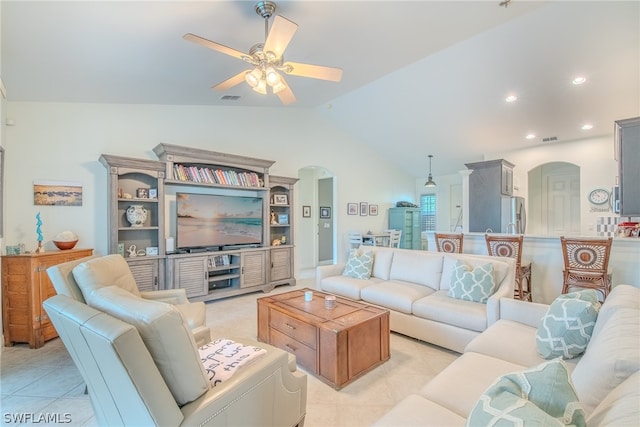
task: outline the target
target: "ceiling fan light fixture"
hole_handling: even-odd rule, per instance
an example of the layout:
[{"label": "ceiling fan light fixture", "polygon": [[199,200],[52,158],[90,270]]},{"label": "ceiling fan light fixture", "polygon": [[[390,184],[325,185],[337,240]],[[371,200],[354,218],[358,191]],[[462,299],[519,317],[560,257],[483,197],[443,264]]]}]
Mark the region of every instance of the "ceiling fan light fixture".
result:
[{"label": "ceiling fan light fixture", "polygon": [[253,88],[257,87],[259,83],[262,78],[262,71],[257,67],[250,72],[245,75],[245,81]]},{"label": "ceiling fan light fixture", "polygon": [[272,67],[267,67],[265,72],[266,76],[266,80],[269,85],[273,87],[274,87],[279,83],[281,82],[281,77],[279,73]]},{"label": "ceiling fan light fixture", "polygon": [[267,95],[266,85],[266,81],[262,79],[261,79],[255,87],[253,87],[253,90],[261,94]]},{"label": "ceiling fan light fixture", "polygon": [[276,94],[287,88],[286,87],[285,84],[284,84],[281,79],[278,83],[273,86],[273,93]]}]

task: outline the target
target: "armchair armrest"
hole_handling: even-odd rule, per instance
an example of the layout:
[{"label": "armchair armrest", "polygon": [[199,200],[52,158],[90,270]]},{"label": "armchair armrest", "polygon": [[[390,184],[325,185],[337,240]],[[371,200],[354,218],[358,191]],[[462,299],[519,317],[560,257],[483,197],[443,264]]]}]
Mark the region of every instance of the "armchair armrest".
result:
[{"label": "armchair armrest", "polygon": [[518,300],[506,298],[500,299],[500,318],[517,322],[537,328],[542,318],[547,312],[549,305]]},{"label": "armchair armrest", "polygon": [[185,289],[180,288],[174,289],[151,291],[147,291],[141,292],[141,298],[172,304],[184,304],[189,302],[187,298]]},{"label": "armchair armrest", "polygon": [[346,265],[345,263],[341,263],[337,264],[331,265],[318,266],[316,270],[316,285],[319,289],[320,283],[324,278],[338,275],[342,275],[343,272]]}]

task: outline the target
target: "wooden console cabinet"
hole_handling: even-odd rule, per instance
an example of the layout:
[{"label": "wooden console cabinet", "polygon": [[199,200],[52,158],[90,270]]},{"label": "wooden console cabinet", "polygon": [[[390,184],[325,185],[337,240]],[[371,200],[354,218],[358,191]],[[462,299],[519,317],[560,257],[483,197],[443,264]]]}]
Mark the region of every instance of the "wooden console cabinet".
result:
[{"label": "wooden console cabinet", "polygon": [[30,348],[39,348],[47,341],[58,336],[57,332],[50,321],[42,306],[43,301],[56,294],[55,290],[48,277],[46,269],[55,265],[93,255],[93,249],[73,249],[61,251],[2,256],[2,271],[3,329],[5,346],[11,346],[15,343],[29,343]]}]

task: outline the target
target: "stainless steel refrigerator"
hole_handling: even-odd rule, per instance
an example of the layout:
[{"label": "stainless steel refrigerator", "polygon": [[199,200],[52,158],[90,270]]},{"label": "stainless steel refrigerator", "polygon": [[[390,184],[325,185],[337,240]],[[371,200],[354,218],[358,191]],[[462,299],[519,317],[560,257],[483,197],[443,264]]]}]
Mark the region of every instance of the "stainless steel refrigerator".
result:
[{"label": "stainless steel refrigerator", "polygon": [[526,231],[526,216],[525,201],[524,197],[514,196],[510,197],[502,197],[501,204],[501,232],[511,234],[524,234]]}]

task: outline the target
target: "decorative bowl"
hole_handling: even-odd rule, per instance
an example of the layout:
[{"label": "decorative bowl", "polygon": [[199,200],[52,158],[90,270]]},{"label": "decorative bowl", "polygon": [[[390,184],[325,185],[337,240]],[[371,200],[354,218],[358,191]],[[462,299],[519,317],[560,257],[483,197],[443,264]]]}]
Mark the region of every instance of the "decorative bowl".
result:
[{"label": "decorative bowl", "polygon": [[72,241],[53,241],[53,242],[58,249],[63,250],[68,250],[74,248],[78,241],[79,240],[74,240]]}]

